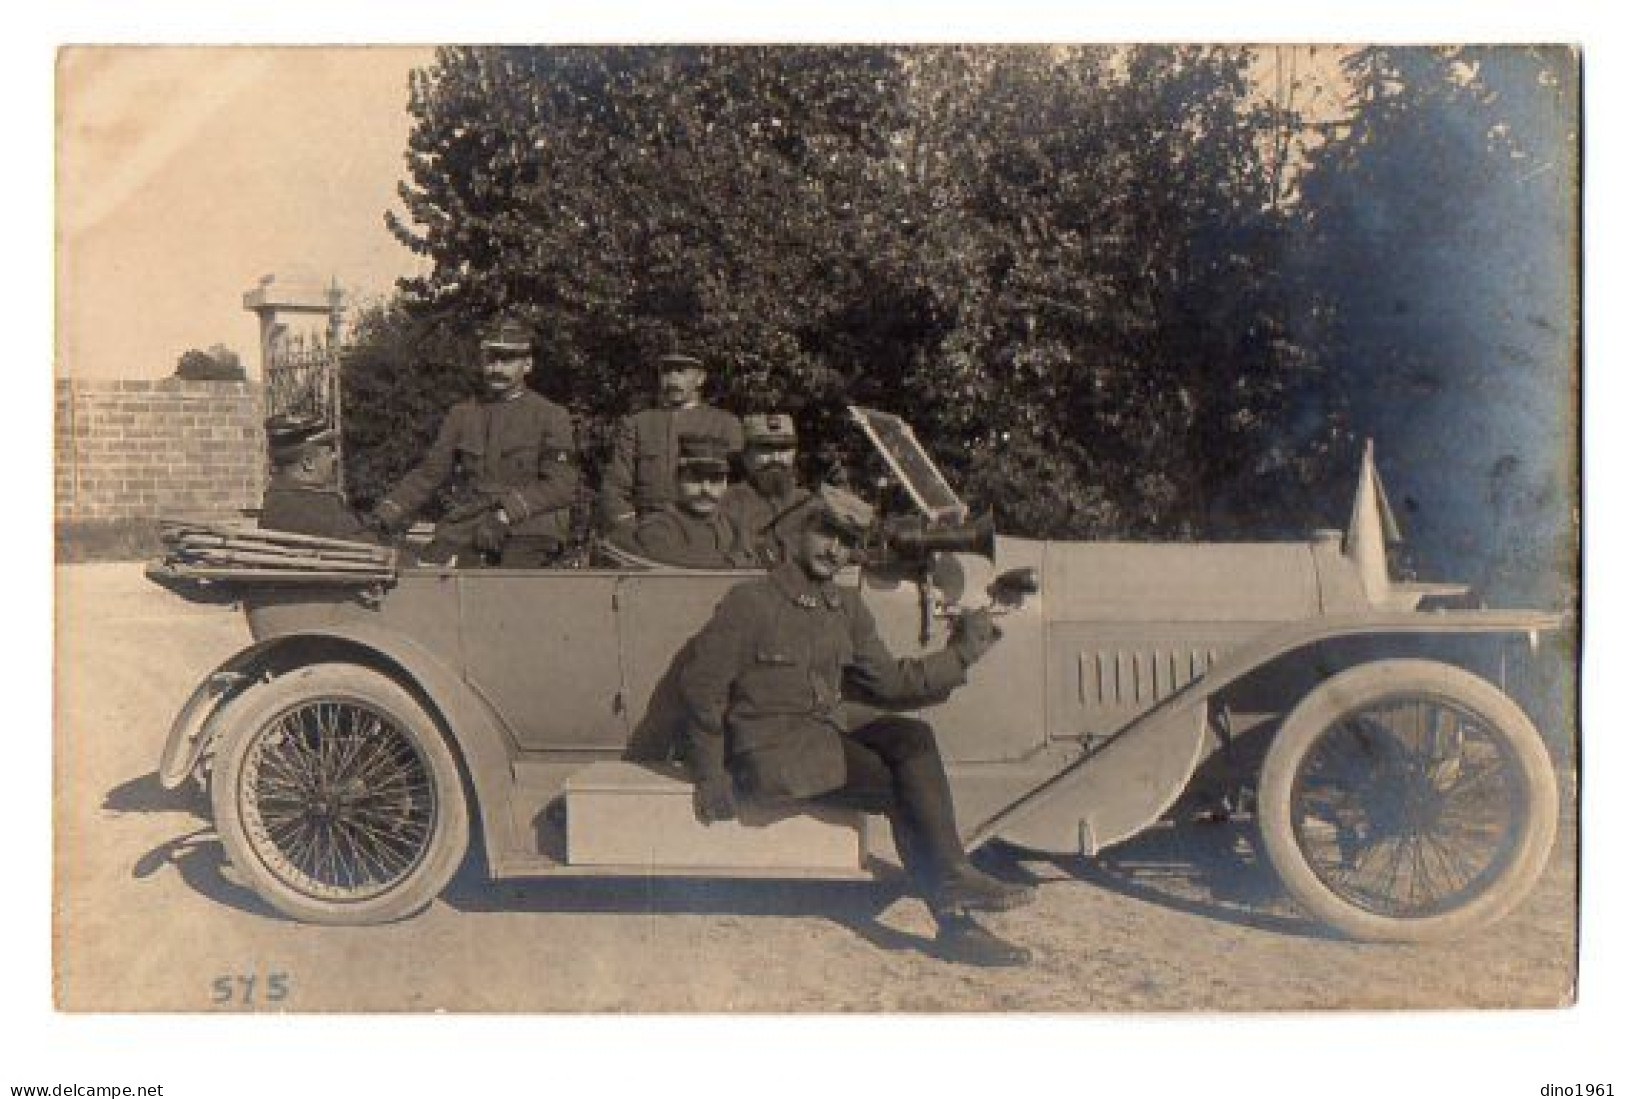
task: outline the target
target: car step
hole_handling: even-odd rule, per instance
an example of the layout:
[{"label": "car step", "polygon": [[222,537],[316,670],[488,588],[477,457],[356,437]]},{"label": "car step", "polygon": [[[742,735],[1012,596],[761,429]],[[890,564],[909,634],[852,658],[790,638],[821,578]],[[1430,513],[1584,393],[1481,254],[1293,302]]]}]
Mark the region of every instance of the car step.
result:
[{"label": "car step", "polygon": [[703,825],[693,811],[692,786],[673,765],[601,760],[573,773],[565,782],[567,861],[571,867],[637,868],[668,873],[691,871],[696,874],[737,872],[750,876],[800,876],[868,877],[869,842],[867,817],[852,811],[799,807],[795,812],[771,811],[758,806],[743,805],[740,820]]}]

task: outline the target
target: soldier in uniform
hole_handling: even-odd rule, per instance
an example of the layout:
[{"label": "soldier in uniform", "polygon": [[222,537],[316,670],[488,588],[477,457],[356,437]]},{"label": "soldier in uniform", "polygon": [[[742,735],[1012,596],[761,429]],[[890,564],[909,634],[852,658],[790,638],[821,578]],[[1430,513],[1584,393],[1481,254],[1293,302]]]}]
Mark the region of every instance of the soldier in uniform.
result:
[{"label": "soldier in uniform", "polygon": [[425,458],[387,493],[374,512],[374,521],[387,533],[399,533],[444,484],[451,481],[454,503],[439,523],[423,560],[471,566],[538,567],[552,563],[569,539],[571,506],[577,487],[576,451],[570,414],[525,385],[532,366],[531,332],[512,320],[499,322],[480,342],[484,395],[453,406]]},{"label": "soldier in uniform", "polygon": [[376,541],[359,516],[349,508],[337,487],[336,431],[319,418],[280,413],[264,421],[272,471],[262,503],[258,524],[259,528],[358,541]]},{"label": "soldier in uniform", "polygon": [[721,512],[742,534],[757,558],[764,563],[775,564],[789,559],[797,543],[801,519],[810,494],[797,484],[794,470],[799,442],[792,416],[782,413],[747,414],[743,421],[744,448],[740,457],[746,479],[729,487],[722,501]]},{"label": "soldier in uniform", "polygon": [[623,544],[635,553],[663,563],[696,568],[728,568],[755,563],[734,526],[719,512],[719,502],[728,486],[729,452],[727,440],[710,436],[684,434],[679,441],[676,501],[640,519]]},{"label": "soldier in uniform", "polygon": [[974,921],[972,912],[1009,909],[1032,901],[1033,890],[988,876],[970,865],[959,836],[945,770],[929,723],[892,714],[851,729],[843,716],[843,687],[874,703],[904,705],[939,699],[964,682],[967,670],[999,637],[986,610],[962,615],[945,649],[917,658],[895,659],[878,636],[874,619],[854,590],[833,584],[874,521],[871,507],[843,490],[825,487],[810,507],[795,554],[764,577],[732,588],[697,638],[677,682],[685,713],[683,747],[695,781],[695,812],[707,823],[736,815],[736,794],[761,799],[813,799],[888,815],[906,869],[938,921],[937,951],[943,958],[978,965],[1022,965],[1031,959],[1028,950],[1000,939]]},{"label": "soldier in uniform", "polygon": [[724,439],[732,453],[743,446],[739,421],[732,414],[702,403],[700,393],[707,372],[698,359],[679,354],[668,354],[658,360],[660,405],[625,417],[616,428],[611,457],[604,474],[599,503],[600,530],[606,535],[624,534],[636,520],[675,500],[678,441],[682,434],[702,434]]}]

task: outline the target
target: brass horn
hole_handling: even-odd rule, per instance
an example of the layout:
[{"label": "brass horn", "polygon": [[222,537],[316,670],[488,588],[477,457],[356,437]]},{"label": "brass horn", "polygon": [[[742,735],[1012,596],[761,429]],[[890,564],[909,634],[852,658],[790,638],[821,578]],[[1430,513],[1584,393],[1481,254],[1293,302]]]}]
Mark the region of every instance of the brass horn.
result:
[{"label": "brass horn", "polygon": [[932,553],[971,553],[991,561],[995,559],[996,530],[992,513],[988,512],[965,523],[930,527],[918,520],[910,520],[888,525],[884,532],[884,545],[900,558],[922,559]]}]

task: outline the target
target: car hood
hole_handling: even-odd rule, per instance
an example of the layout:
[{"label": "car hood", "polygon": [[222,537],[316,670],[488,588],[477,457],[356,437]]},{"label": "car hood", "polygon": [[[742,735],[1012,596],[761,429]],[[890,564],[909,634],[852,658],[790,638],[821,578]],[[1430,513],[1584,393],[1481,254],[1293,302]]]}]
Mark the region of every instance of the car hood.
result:
[{"label": "car hood", "polygon": [[1041,559],[1041,580],[1046,617],[1052,621],[1191,621],[1258,622],[1290,621],[1313,616],[1322,611],[1316,565],[1309,546],[1302,543],[1206,543],[1184,544],[1111,542],[1034,542],[1000,538],[999,561]]}]

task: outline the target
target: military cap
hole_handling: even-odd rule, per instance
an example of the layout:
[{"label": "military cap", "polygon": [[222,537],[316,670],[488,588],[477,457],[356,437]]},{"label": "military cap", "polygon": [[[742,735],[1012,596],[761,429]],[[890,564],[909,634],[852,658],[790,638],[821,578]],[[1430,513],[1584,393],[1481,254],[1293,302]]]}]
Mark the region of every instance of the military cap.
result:
[{"label": "military cap", "polygon": [[662,373],[683,370],[699,370],[704,371],[706,367],[702,361],[695,357],[680,353],[671,353],[660,356],[656,364],[658,371]]},{"label": "military cap", "polygon": [[859,541],[864,539],[874,522],[874,508],[858,496],[836,486],[826,484],[820,487],[816,495],[814,516],[833,529],[849,535]]},{"label": "military cap", "polygon": [[480,345],[482,349],[486,348],[529,353],[532,349],[533,331],[529,326],[513,318],[500,318],[488,327],[481,338]]},{"label": "military cap", "polygon": [[793,417],[783,413],[758,413],[745,415],[742,420],[743,436],[746,445],[793,447],[797,445],[797,435]]},{"label": "military cap", "polygon": [[729,448],[726,440],[715,436],[695,434],[683,434],[679,439],[678,468],[690,470],[727,473]]},{"label": "military cap", "polygon": [[295,456],[307,446],[322,443],[331,443],[338,433],[320,417],[302,414],[283,413],[274,415],[263,421],[269,449],[273,459],[282,460]]}]

